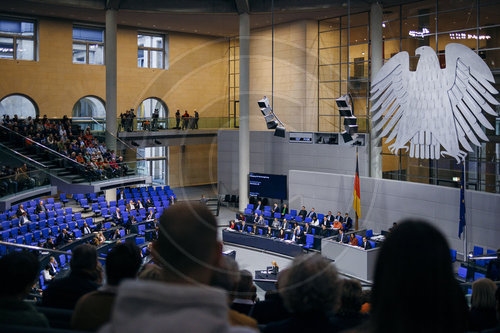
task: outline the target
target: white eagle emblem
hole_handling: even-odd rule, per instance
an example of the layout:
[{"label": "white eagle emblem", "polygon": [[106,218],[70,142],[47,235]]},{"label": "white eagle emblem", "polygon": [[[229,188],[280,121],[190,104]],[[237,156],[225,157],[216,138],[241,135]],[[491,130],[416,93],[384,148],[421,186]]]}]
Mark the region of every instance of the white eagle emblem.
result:
[{"label": "white eagle emblem", "polygon": [[415,72],[409,70],[409,56],[407,52],[400,52],[390,59],[380,70],[372,83],[371,92],[372,107],[371,109],[374,134],[378,132],[377,139],[389,135],[386,142],[396,141],[388,147],[396,155],[399,149],[409,149],[409,156],[424,159],[437,159],[446,155],[455,158],[458,162],[464,159],[467,153],[472,151],[471,143],[480,146],[479,139],[488,140],[480,125],[488,129],[494,129],[481,111],[496,116],[496,112],[488,103],[495,105],[499,104],[493,96],[499,92],[489,82],[494,83],[494,77],[486,64],[477,54],[467,47],[460,44],[452,43],[445,47],[446,68],[441,69],[438,58],[432,48],[425,46],[417,48],[415,52],[420,58]]}]

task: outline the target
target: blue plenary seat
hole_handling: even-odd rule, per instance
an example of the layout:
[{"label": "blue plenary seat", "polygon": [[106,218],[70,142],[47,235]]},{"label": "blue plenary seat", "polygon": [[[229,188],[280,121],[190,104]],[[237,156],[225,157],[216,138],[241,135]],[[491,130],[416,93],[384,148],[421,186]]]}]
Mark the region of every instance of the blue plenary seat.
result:
[{"label": "blue plenary seat", "polygon": [[370,245],[371,243],[372,248],[375,248],[376,247],[376,243],[373,241],[369,241]]},{"label": "blue plenary seat", "polygon": [[477,279],[485,278],[485,274],[479,273],[480,272],[475,272],[474,275],[474,281],[479,280]]},{"label": "blue plenary seat", "polygon": [[462,267],[462,266],[458,268],[458,276],[464,280],[467,280],[467,275],[468,269],[466,267]]},{"label": "blue plenary seat", "polygon": [[70,199],[67,199],[66,193],[61,193],[59,197],[60,202],[62,202],[64,204],[70,201],[68,200]]},{"label": "blue plenary seat", "polygon": [[81,230],[79,229],[73,229],[73,233],[76,238],[81,238],[82,236]]},{"label": "blue plenary seat", "polygon": [[369,229],[366,231],[366,237],[369,238],[373,237],[373,230]]},{"label": "blue plenary seat", "polygon": [[274,213],[274,218],[281,218],[281,214],[279,213]]},{"label": "blue plenary seat", "polygon": [[244,212],[244,214],[251,214],[252,213],[252,209],[248,208],[246,208]]},{"label": "blue plenary seat", "polygon": [[362,246],[363,241],[361,236],[359,235],[354,236],[357,238],[358,242],[358,246]]},{"label": "blue plenary seat", "polygon": [[309,249],[313,247],[314,241],[314,236],[311,234],[307,234],[306,237],[306,243],[303,247],[307,249]]},{"label": "blue plenary seat", "polygon": [[245,208],[252,210],[253,210],[254,206],[253,204],[247,204],[247,207]]},{"label": "blue plenary seat", "polygon": [[124,229],[120,229],[119,234],[120,232],[120,235],[122,238],[125,237],[125,230]]},{"label": "blue plenary seat", "polygon": [[306,217],[305,220],[306,223],[308,223],[312,222],[312,218],[308,217]]},{"label": "blue plenary seat", "polygon": [[263,215],[266,217],[272,217],[272,215],[271,211],[264,211]]},{"label": "blue plenary seat", "polygon": [[302,222],[302,216],[295,216],[295,221],[298,222]]},{"label": "blue plenary seat", "polygon": [[271,206],[264,206],[264,211],[271,211]]},{"label": "blue plenary seat", "polygon": [[452,263],[456,261],[456,259],[457,251],[453,249],[450,249],[450,254],[452,262]]}]

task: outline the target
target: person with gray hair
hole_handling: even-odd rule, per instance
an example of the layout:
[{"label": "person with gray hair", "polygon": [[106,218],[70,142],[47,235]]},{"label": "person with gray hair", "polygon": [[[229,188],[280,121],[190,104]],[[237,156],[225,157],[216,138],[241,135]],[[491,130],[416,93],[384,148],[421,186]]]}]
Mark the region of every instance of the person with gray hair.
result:
[{"label": "person with gray hair", "polygon": [[317,253],[300,256],[295,258],[291,267],[287,269],[280,285],[280,292],[283,298],[284,304],[288,311],[292,314],[291,318],[282,321],[269,323],[262,332],[281,332],[334,332],[338,330],[332,319],[335,310],[338,305],[340,293],[338,274],[336,269],[332,263],[321,255]]},{"label": "person with gray hair", "polygon": [[[240,277],[240,271],[237,262],[232,258],[228,256],[222,256],[220,264],[220,269],[215,272],[212,278],[211,286],[218,287],[224,289],[227,293],[228,304],[230,305],[233,301],[239,285]],[[245,326],[258,329],[257,321],[254,319],[246,315],[232,309],[229,309],[229,323],[233,326]]]}]

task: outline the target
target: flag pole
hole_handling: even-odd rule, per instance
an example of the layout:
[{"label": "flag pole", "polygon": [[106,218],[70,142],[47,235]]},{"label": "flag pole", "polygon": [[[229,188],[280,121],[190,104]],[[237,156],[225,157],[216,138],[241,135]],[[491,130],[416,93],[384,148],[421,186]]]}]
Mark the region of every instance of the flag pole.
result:
[{"label": "flag pole", "polygon": [[[357,231],[359,230],[358,215],[357,211],[355,209],[355,230]],[[358,146],[356,146],[356,164],[358,160]],[[359,175],[358,176],[359,178]]]},{"label": "flag pole", "polygon": [[[467,263],[468,262],[467,243],[467,223],[466,225],[465,223],[463,233],[464,231],[463,244],[464,258],[464,262]],[[462,174],[464,179],[463,182],[464,200],[465,200],[466,181],[466,177],[465,158],[463,161],[463,170]],[[465,210],[465,215],[468,215],[466,214],[467,210]]]}]

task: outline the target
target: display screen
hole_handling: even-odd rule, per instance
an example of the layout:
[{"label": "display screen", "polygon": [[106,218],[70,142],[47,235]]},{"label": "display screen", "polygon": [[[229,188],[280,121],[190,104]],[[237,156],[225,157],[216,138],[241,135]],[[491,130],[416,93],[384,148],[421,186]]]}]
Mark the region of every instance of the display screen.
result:
[{"label": "display screen", "polygon": [[249,173],[249,196],[254,197],[264,197],[269,198],[287,200],[287,176],[285,175],[261,174],[257,173]]}]

